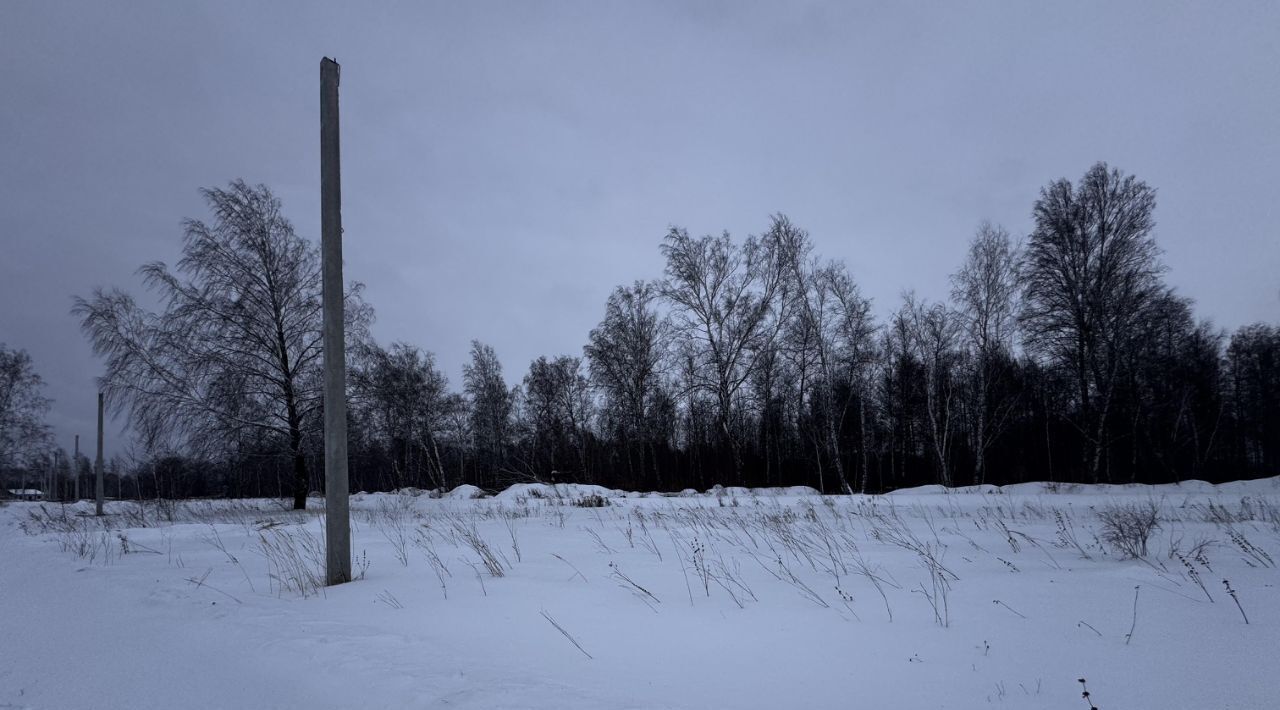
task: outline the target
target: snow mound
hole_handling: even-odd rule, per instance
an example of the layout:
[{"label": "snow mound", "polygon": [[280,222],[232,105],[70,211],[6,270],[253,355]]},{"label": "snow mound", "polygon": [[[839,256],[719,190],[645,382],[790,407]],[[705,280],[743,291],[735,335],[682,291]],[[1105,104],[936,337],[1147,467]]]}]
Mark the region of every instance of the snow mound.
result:
[{"label": "snow mound", "polygon": [[950,492],[950,489],[938,484],[930,484],[914,487],[897,489],[888,493],[891,495],[914,495],[937,494],[945,494]]},{"label": "snow mound", "polygon": [[755,495],[753,489],[737,486],[730,486],[728,487],[718,484],[706,491],[705,495],[719,497],[727,496],[734,497],[745,497]]},{"label": "snow mound", "polygon": [[425,495],[429,497],[436,497],[433,490],[414,487],[405,487],[391,491],[395,495],[407,496],[412,497],[417,497]]},{"label": "snow mound", "polygon": [[756,494],[763,496],[788,497],[811,496],[820,496],[823,494],[816,489],[808,486],[789,486],[787,487],[776,487],[756,489]]},{"label": "snow mound", "polygon": [[1246,481],[1235,481],[1219,484],[1212,488],[1217,492],[1222,492],[1250,494],[1272,494],[1280,492],[1280,476]]},{"label": "snow mound", "polygon": [[487,495],[482,489],[470,484],[463,484],[446,493],[444,497],[448,499],[473,499],[482,498]]},{"label": "snow mound", "polygon": [[1047,493],[1075,493],[1075,488],[1080,484],[1040,482],[1023,482],[1025,483],[1010,484],[999,487],[996,493],[1031,495],[1039,495]]},{"label": "snow mound", "polygon": [[569,483],[562,484],[520,483],[511,486],[496,495],[497,500],[512,500],[520,498],[577,500],[585,497],[598,496],[605,498],[615,498],[626,497],[623,492],[596,485]]}]

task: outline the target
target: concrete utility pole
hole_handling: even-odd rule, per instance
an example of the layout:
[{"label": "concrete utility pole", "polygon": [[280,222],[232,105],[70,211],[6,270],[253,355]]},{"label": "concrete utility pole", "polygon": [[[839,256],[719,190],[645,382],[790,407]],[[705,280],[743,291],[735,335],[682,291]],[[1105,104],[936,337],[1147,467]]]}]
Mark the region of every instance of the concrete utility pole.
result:
[{"label": "concrete utility pole", "polygon": [[75,434],[74,455],[72,465],[72,471],[74,479],[74,494],[76,503],[81,499],[80,492],[79,446],[79,435]]},{"label": "concrete utility pole", "polygon": [[98,409],[97,448],[95,466],[96,475],[95,482],[96,516],[103,516],[104,494],[103,450],[104,446],[104,394],[100,392],[98,396]]},{"label": "concrete utility pole", "polygon": [[344,289],[343,282],[339,131],[339,88],[340,66],[333,60],[324,57],[320,64],[321,94],[320,118],[321,124],[322,272],[324,387],[324,418],[326,501],[326,583],[331,586],[351,581],[351,548],[348,503],[349,495],[345,385]]}]

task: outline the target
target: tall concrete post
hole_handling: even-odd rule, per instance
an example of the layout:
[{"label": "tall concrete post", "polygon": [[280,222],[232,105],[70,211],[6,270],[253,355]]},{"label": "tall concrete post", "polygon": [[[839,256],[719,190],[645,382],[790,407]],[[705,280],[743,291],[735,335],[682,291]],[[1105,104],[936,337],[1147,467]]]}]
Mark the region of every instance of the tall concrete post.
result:
[{"label": "tall concrete post", "polygon": [[326,499],[326,579],[329,586],[351,581],[351,549],[348,501],[349,496],[345,378],[344,290],[343,282],[339,131],[339,64],[325,57],[320,63],[321,95],[320,117],[321,121],[322,278],[324,379],[324,419]]},{"label": "tall concrete post", "polygon": [[80,480],[79,457],[79,435],[75,434],[74,455],[72,465],[72,471],[74,479],[74,498],[77,503],[80,499]]},{"label": "tall concrete post", "polygon": [[97,447],[95,465],[95,481],[96,515],[103,516],[104,496],[104,457],[103,453],[104,447],[104,395],[101,391],[98,395],[97,440]]}]

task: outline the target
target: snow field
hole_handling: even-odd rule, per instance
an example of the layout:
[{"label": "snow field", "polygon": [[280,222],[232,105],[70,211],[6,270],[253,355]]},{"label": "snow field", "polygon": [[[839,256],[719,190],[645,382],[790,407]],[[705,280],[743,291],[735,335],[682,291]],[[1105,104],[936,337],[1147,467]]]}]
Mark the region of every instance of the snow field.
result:
[{"label": "snow field", "polygon": [[[1280,478],[1212,486],[1201,483],[1149,487],[1021,486],[901,491],[887,496],[820,497],[803,490],[720,489],[708,495],[640,496],[586,486],[517,485],[493,498],[360,493],[351,497],[356,582],[323,588],[323,513],[286,511],[274,500],[109,504],[107,518],[92,518],[92,505],[9,503],[0,514],[0,708],[310,708],[365,707],[587,708],[1083,707],[1078,679],[1084,677],[1099,708],[1270,708],[1280,703],[1280,688],[1269,659],[1280,638]],[[1126,559],[1102,518],[1118,518],[1111,533],[1153,511],[1146,558]]]}]

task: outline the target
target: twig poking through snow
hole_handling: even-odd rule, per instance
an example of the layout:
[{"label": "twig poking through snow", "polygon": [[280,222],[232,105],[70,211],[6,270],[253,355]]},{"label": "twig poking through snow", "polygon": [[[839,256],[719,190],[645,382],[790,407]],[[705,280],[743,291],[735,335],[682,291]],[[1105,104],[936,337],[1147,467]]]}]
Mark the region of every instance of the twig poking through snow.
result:
[{"label": "twig poking through snow", "polygon": [[1126,645],[1128,645],[1136,628],[1136,622],[1138,598],[1140,588],[1140,584],[1134,587],[1135,591],[1133,619],[1130,630],[1126,635]]},{"label": "twig poking through snow", "polygon": [[600,551],[610,554],[616,554],[616,551],[609,547],[595,530],[587,527],[581,528],[584,530],[592,537]]},{"label": "twig poking through snow", "polygon": [[541,610],[541,615],[559,631],[563,635],[581,652],[589,659],[594,660],[592,656],[582,647],[580,643],[551,617],[547,611]]},{"label": "twig poking through snow", "polygon": [[612,560],[609,564],[611,571],[610,577],[614,579],[620,586],[634,594],[649,606],[652,610],[657,611],[655,607],[647,601],[651,599],[656,603],[661,603],[659,599],[652,593],[637,583],[630,577],[623,572]]},{"label": "twig poking through snow", "polygon": [[208,568],[205,573],[198,578],[193,576],[186,580],[200,588],[207,588],[231,599],[238,604],[242,604],[242,601],[230,594],[213,586],[207,584],[205,581],[212,571],[212,568]]},{"label": "twig poking through snow", "polygon": [[1082,687],[1082,697],[1089,706],[1090,710],[1100,710],[1093,703],[1091,699],[1091,693],[1088,691],[1085,678],[1079,678],[1078,681]]},{"label": "twig poking through snow", "polygon": [[588,579],[580,571],[577,567],[556,553],[551,553],[553,557],[558,559],[573,569],[576,575],[570,577],[568,581],[572,581],[576,577],[580,577],[585,583],[589,583]]},{"label": "twig poking through snow", "polygon": [[1223,582],[1225,589],[1235,602],[1243,618],[1246,625],[1250,624],[1249,623],[1248,619],[1237,597],[1236,591],[1230,585],[1228,580],[1224,579]]},{"label": "twig poking through snow", "polygon": [[1086,622],[1082,620],[1077,623],[1078,628],[1081,626],[1086,627],[1091,630],[1100,637],[1104,636],[1096,629],[1096,628]]},{"label": "twig poking through snow", "polygon": [[383,590],[375,599],[393,609],[403,609],[404,607],[402,603],[388,590]]},{"label": "twig poking through snow", "polygon": [[1025,619],[1029,618],[1017,611],[1002,601],[997,599],[998,600],[993,600],[995,604],[1002,606],[1021,618]]}]

